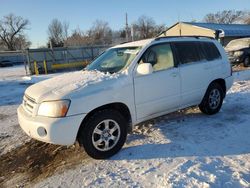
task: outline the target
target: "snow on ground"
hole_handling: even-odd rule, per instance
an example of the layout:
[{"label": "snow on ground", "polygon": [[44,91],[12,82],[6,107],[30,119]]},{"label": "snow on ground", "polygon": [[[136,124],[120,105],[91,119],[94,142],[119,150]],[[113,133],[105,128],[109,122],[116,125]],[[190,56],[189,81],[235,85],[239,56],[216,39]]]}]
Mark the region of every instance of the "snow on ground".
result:
[{"label": "snow on ground", "polygon": [[1,68],[0,71],[0,154],[3,154],[20,145],[29,139],[20,129],[18,123],[16,110],[18,106],[22,101],[22,97],[27,85],[21,83],[23,75],[25,77],[25,70],[23,66],[17,66],[15,67]]},{"label": "snow on ground", "polygon": [[[59,154],[55,155],[46,162],[45,168],[52,166],[54,171],[43,176],[44,177],[32,182],[32,186],[39,187],[135,187],[250,187],[250,107],[250,71],[247,71],[239,73],[235,73],[236,82],[228,93],[220,113],[212,116],[203,115],[197,108],[191,108],[165,116],[161,117],[137,126],[135,130],[129,135],[125,146],[118,154],[108,160],[94,160],[84,155],[72,162],[68,163],[66,157],[64,161],[59,161],[60,165],[56,166],[54,161],[58,158]],[[22,98],[23,91],[27,86],[21,77],[25,74],[20,67],[14,69],[12,68],[0,69],[0,88],[1,92],[0,113],[0,156],[2,156],[14,148],[24,144],[30,142],[30,138],[24,134],[17,124],[16,109]],[[6,176],[0,178],[5,182],[4,186],[15,185],[9,183],[16,183],[25,185],[32,178],[23,172],[19,177],[8,182],[3,179],[10,174],[3,174]],[[76,156],[74,149],[70,148],[63,153],[70,158]],[[40,150],[41,159],[42,160],[44,150]],[[28,159],[31,157],[27,154],[23,156]],[[36,148],[39,142],[34,141]],[[47,144],[42,147],[52,147]],[[21,164],[13,164],[18,167]],[[40,174],[45,173],[41,169]],[[26,149],[29,154],[29,148]]]},{"label": "snow on ground", "polygon": [[93,187],[99,186],[110,187],[124,187],[128,186],[143,187],[250,187],[250,142],[249,138],[250,132],[250,81],[241,81],[234,84],[234,87],[230,90],[220,113],[213,116],[207,116],[202,114],[196,109],[190,109],[187,111],[173,114],[157,119],[138,128],[129,137],[126,145],[121,152],[109,160],[103,161],[93,161],[83,166],[80,165],[74,169],[63,172],[62,174],[53,176],[37,184],[38,187],[45,186],[82,187],[80,186]]}]

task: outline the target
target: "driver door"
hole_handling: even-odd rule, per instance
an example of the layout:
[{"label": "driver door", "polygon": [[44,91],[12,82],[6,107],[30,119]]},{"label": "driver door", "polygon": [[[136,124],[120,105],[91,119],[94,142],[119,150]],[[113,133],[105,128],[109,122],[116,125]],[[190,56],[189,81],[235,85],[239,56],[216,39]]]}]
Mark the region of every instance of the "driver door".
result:
[{"label": "driver door", "polygon": [[153,68],[153,73],[146,75],[137,75],[135,72],[134,79],[135,102],[137,118],[138,121],[147,119],[158,116],[171,111],[175,111],[179,107],[180,103],[180,79],[179,68],[175,66],[174,58],[171,47],[170,43],[162,43],[149,47],[142,57],[139,63],[150,63]]}]

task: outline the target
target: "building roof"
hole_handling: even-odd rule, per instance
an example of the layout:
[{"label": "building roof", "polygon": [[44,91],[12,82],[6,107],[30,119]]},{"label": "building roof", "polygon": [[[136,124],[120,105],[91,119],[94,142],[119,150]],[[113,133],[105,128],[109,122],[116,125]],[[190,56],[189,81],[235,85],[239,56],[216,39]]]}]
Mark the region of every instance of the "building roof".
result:
[{"label": "building roof", "polygon": [[235,37],[239,36],[244,37],[249,37],[250,35],[250,25],[244,24],[224,24],[208,23],[204,23],[188,22],[184,22],[182,23],[193,25],[199,27],[201,27],[213,30],[222,30],[224,32],[224,36],[229,37]]}]

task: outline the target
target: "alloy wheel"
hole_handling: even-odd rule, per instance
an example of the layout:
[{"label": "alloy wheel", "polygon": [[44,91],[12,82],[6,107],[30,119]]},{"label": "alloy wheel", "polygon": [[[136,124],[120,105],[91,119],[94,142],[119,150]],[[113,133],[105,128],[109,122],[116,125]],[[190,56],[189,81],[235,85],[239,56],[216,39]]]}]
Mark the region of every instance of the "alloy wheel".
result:
[{"label": "alloy wheel", "polygon": [[92,141],[93,145],[97,150],[102,151],[107,151],[113,148],[117,143],[120,137],[121,132],[120,127],[117,122],[111,119],[108,119],[101,121],[95,128],[92,134]]}]

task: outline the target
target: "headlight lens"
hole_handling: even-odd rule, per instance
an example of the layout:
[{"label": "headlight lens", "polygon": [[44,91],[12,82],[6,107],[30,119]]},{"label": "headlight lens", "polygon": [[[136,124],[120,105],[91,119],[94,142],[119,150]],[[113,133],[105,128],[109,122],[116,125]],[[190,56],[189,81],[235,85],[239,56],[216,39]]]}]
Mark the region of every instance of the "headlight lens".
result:
[{"label": "headlight lens", "polygon": [[243,51],[235,51],[234,54],[234,56],[241,56],[243,53]]},{"label": "headlight lens", "polygon": [[39,107],[38,112],[38,116],[55,117],[65,117],[68,111],[70,104],[70,100],[60,100],[58,101],[52,101],[42,102]]}]

